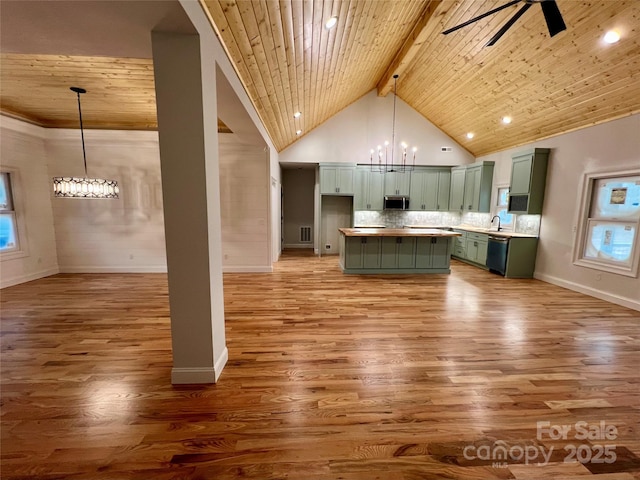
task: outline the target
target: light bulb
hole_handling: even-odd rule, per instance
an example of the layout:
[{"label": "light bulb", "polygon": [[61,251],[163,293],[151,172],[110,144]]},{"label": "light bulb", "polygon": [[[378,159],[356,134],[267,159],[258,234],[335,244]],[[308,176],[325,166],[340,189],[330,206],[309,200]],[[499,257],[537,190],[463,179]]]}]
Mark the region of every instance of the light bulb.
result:
[{"label": "light bulb", "polygon": [[475,135],[473,134],[475,133],[470,132],[466,134],[466,137],[469,139],[473,139]]},{"label": "light bulb", "polygon": [[610,30],[608,31],[607,31],[603,38],[604,42],[611,44],[618,42],[620,39],[620,34],[615,30]]},{"label": "light bulb", "polygon": [[301,112],[300,111],[296,111],[293,115],[294,118],[299,118],[301,116]]},{"label": "light bulb", "polygon": [[417,151],[417,147],[413,147],[412,150],[414,153]]},{"label": "light bulb", "polygon": [[302,132],[302,130],[297,130],[296,133],[296,135],[300,135]]},{"label": "light bulb", "polygon": [[505,124],[510,124],[512,122],[512,118],[509,116],[505,116],[502,118],[502,122]]},{"label": "light bulb", "polygon": [[325,27],[328,29],[330,29],[334,27],[337,23],[338,18],[337,16],[333,16],[325,23]]}]

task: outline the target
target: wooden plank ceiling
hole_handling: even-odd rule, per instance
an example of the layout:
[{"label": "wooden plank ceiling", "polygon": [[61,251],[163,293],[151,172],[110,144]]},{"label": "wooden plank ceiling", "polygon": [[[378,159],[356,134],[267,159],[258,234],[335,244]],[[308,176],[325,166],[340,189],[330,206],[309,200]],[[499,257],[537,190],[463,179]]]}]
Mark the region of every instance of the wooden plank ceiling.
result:
[{"label": "wooden plank ceiling", "polygon": [[[640,2],[633,0],[609,0],[599,1],[557,0],[568,29],[550,39],[539,5],[534,5],[493,48],[482,46],[522,4],[513,6],[445,37],[441,31],[503,4],[506,0],[324,0],[265,0],[257,1],[201,0],[278,151],[300,138],[295,134],[299,128],[304,135],[376,87],[381,95],[390,92],[392,74],[399,73],[398,96],[477,156],[635,113],[640,111]],[[77,127],[77,104],[68,87],[76,84],[89,90],[82,98],[87,128],[156,128],[153,70],[150,59],[1,54],[0,103],[2,111],[48,127]],[[603,33],[613,27],[622,34],[622,41],[612,46],[601,41]],[[339,18],[336,27],[328,31],[323,24],[334,14]],[[505,126],[499,119],[508,114],[514,122]],[[467,131],[476,134],[472,140],[466,138]],[[296,120],[293,115],[298,110],[303,114]]]}]

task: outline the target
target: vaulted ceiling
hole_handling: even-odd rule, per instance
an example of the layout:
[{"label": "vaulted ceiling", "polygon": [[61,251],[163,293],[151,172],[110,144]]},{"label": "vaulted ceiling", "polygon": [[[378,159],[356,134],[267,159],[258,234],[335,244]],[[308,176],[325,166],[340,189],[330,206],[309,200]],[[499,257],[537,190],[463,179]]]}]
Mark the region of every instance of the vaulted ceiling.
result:
[{"label": "vaulted ceiling", "polygon": [[[308,132],[373,89],[384,95],[393,89],[393,74],[399,74],[397,93],[399,97],[477,156],[640,112],[640,3],[636,0],[608,0],[600,1],[556,0],[568,29],[550,39],[541,9],[534,4],[494,46],[484,47],[491,36],[524,4],[517,4],[446,36],[440,32],[507,2],[463,0],[309,0],[255,1],[201,0],[276,147],[281,150]],[[45,126],[68,127],[77,124],[77,105],[68,85],[79,84],[94,94],[83,96],[83,115],[89,128],[156,128],[152,63],[150,59],[80,55],[57,55],[50,52],[7,52],[1,45],[0,107],[5,112]],[[609,46],[601,37],[611,28],[621,33],[621,42]],[[323,24],[332,16],[338,16],[337,26],[328,31]],[[500,119],[507,114],[514,121],[506,126]],[[303,112],[299,119],[293,118],[296,111]],[[468,132],[474,132],[473,140],[466,137]]]}]

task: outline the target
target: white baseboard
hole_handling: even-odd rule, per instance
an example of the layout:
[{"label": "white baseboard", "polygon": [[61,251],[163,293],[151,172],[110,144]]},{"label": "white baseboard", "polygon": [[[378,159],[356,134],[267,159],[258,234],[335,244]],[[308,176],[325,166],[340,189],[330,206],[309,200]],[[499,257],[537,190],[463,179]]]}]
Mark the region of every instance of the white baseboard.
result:
[{"label": "white baseboard", "polygon": [[226,345],[222,353],[215,362],[214,364],[215,378],[216,382],[217,382],[228,360],[228,349]]},{"label": "white baseboard", "polygon": [[534,278],[565,288],[616,304],[632,309],[640,311],[640,302],[636,300],[601,291],[596,289],[561,279],[557,277],[545,274],[541,274],[536,272]]},{"label": "white baseboard", "polygon": [[212,384],[217,382],[221,375],[222,371],[228,360],[228,350],[226,346],[212,368],[208,367],[172,368],[171,377],[171,384]]},{"label": "white baseboard", "polygon": [[223,266],[223,273],[273,273],[273,266]]},{"label": "white baseboard", "polygon": [[309,243],[305,244],[304,243],[301,243],[297,244],[284,244],[284,248],[299,249],[312,249],[313,247],[313,243]]},{"label": "white baseboard", "polygon": [[60,273],[59,269],[56,267],[44,270],[43,270],[29,274],[6,278],[4,277],[0,278],[0,288],[4,288],[35,280],[42,278]]},{"label": "white baseboard", "polygon": [[149,266],[100,266],[85,265],[81,266],[60,266],[60,273],[167,273],[167,269],[166,265],[158,266],[153,265]]}]

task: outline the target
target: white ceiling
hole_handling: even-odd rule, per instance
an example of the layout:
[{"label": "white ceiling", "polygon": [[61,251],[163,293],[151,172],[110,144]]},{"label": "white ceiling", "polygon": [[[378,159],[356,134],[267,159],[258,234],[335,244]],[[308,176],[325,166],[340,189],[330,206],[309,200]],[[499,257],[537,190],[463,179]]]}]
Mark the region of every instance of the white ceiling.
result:
[{"label": "white ceiling", "polygon": [[0,48],[3,53],[42,54],[148,58],[152,57],[150,31],[156,29],[185,33],[196,33],[177,0],[156,0],[104,1],[82,0],[71,1],[61,0],[33,1],[29,0],[0,0]]}]

